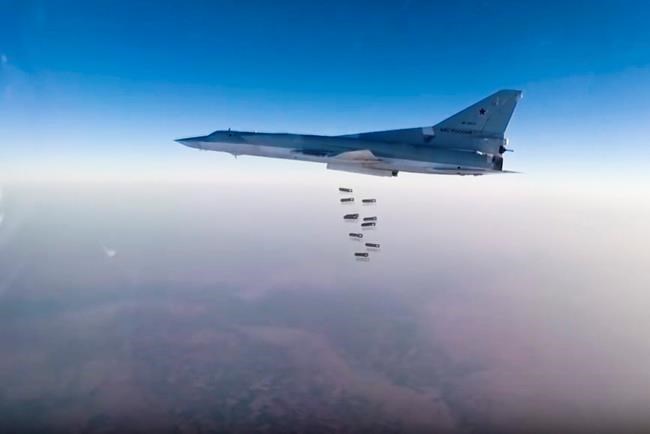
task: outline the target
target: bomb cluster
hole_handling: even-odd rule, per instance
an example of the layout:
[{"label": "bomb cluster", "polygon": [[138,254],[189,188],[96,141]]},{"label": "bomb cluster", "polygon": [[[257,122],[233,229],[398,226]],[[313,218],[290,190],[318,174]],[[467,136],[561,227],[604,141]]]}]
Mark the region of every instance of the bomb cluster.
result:
[{"label": "bomb cluster", "polygon": [[[377,252],[380,248],[380,244],[374,240],[366,242],[365,235],[372,237],[373,231],[377,225],[378,219],[376,215],[363,215],[359,212],[348,213],[343,215],[343,219],[348,222],[359,224],[357,231],[348,233],[350,239],[357,242],[362,241],[366,251],[360,251],[363,249],[357,249],[354,253],[354,257],[360,260],[368,260],[372,252]],[[339,187],[339,193],[346,195],[340,198],[341,205],[356,205],[355,197],[351,195],[354,189],[346,187]],[[376,204],[376,198],[362,198],[360,202],[363,210],[368,210],[367,214],[371,214],[371,209],[365,207],[371,207]]]}]

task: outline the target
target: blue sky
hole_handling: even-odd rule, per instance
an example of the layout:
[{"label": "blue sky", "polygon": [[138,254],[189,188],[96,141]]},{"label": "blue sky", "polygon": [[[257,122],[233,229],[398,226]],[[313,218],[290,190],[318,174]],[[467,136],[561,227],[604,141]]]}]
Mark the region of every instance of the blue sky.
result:
[{"label": "blue sky", "polygon": [[[650,114],[650,5],[646,2],[585,1],[543,2],[457,2],[453,4],[415,1],[331,3],[307,2],[130,2],[0,1],[0,87],[0,129],[3,166],[62,160],[69,163],[93,160],[109,166],[115,161],[153,159],[174,161],[192,151],[177,147],[171,139],[227,127],[260,130],[308,132],[329,134],[432,124],[499,88],[523,88],[525,96],[508,131],[516,152],[506,165],[517,170],[579,169],[587,172],[606,167],[619,170],[650,161],[647,143]],[[254,166],[296,168],[296,164],[262,160]]]}]

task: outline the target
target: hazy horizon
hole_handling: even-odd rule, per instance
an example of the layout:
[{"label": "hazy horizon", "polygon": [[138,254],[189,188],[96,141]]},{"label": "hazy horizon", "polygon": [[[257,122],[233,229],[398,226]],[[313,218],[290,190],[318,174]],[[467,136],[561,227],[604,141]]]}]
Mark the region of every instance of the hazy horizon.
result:
[{"label": "hazy horizon", "polygon": [[[221,354],[223,343],[251,346],[253,360],[272,356],[293,368],[286,386],[277,385],[256,397],[276,396],[267,413],[273,430],[282,429],[279,420],[309,430],[329,427],[388,430],[519,431],[523,429],[609,431],[615,427],[638,427],[647,425],[650,349],[645,338],[648,277],[642,270],[648,259],[650,206],[639,197],[593,196],[555,190],[542,195],[497,179],[426,177],[385,180],[320,171],[306,177],[304,185],[289,179],[260,184],[241,178],[179,183],[12,184],[3,188],[0,248],[5,352],[2,357],[4,426],[90,428],[83,414],[105,414],[107,426],[169,429],[180,421],[169,413],[174,407],[194,411],[203,428],[225,426],[238,431],[250,425],[217,397],[231,389],[217,381],[214,399],[192,404],[205,390],[186,382],[176,388],[177,404],[159,399],[146,378],[148,353],[155,350],[165,377],[177,362],[191,370],[184,381],[208,381],[209,369],[233,369],[241,356]],[[365,263],[352,257],[357,245],[346,236],[353,226],[340,218],[352,208],[380,216],[377,230],[365,232],[366,238],[381,241],[382,249]],[[340,183],[379,200],[375,207],[340,205],[337,188]],[[285,412],[299,407],[283,393],[302,394],[294,387],[322,389],[303,415]],[[369,403],[360,414],[331,414],[343,395]],[[42,402],[28,423],[11,412],[18,402]],[[281,374],[270,371],[240,378],[238,390]],[[47,409],[66,396],[77,396],[90,406],[81,413],[67,397],[54,413]],[[230,415],[220,423],[208,415],[226,409]],[[120,405],[137,395],[149,405]],[[54,374],[57,381],[34,377],[35,372]],[[310,366],[319,372],[315,378],[300,372]],[[62,356],[68,361],[60,367],[51,364]],[[510,185],[505,195],[496,187]],[[367,413],[376,405],[380,413]]]}]

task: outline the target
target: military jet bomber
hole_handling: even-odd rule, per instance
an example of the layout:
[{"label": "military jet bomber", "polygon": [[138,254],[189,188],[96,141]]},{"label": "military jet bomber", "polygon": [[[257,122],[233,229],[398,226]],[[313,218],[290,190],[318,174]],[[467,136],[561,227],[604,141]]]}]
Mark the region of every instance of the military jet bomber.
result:
[{"label": "military jet bomber", "polygon": [[503,173],[503,155],[508,149],[504,133],[522,93],[518,90],[501,90],[433,126],[331,136],[279,133],[272,133],[219,130],[210,135],[177,139],[179,143],[192,148],[225,152],[235,155],[247,155],[327,163],[327,169],[382,176],[397,176],[400,171],[422,173],[464,175],[476,175]]}]

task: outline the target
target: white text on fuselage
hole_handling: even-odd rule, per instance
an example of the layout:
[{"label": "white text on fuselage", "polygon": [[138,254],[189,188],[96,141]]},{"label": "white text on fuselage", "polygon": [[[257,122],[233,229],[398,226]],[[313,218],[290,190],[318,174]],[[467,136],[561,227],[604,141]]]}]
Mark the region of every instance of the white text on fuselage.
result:
[{"label": "white text on fuselage", "polygon": [[447,132],[457,134],[464,134],[469,135],[473,134],[473,131],[471,130],[460,129],[452,128],[442,128],[441,127],[440,132]]}]

